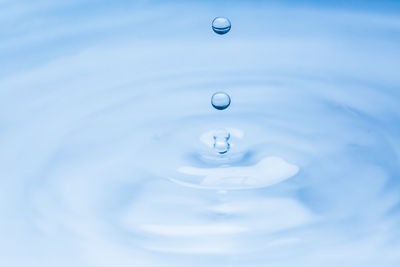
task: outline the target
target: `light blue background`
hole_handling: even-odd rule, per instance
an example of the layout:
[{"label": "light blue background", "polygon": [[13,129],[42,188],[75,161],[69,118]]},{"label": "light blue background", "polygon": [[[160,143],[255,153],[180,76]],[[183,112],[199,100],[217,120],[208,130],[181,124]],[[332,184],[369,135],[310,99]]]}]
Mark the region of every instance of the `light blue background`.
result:
[{"label": "light blue background", "polygon": [[[394,266],[400,266],[400,184],[399,180],[400,130],[400,5],[398,1],[329,1],[322,4],[318,1],[170,1],[16,1],[0,0],[0,265],[9,267],[117,266]],[[210,128],[221,121],[245,130],[245,143],[272,156],[279,156],[300,167],[299,174],[283,183],[266,188],[231,192],[218,192],[188,188],[172,183],[166,177],[180,152],[192,152],[190,146],[196,127]],[[233,104],[222,115],[210,107],[209,99],[213,92],[225,90],[231,94]],[[218,15],[229,17],[232,22],[232,31],[225,36],[218,36],[211,31],[211,20]]]}]

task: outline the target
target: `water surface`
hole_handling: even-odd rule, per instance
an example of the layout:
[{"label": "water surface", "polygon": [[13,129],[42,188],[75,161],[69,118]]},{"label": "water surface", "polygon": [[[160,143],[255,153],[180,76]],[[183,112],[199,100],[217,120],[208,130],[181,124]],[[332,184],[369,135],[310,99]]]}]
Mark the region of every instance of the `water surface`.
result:
[{"label": "water surface", "polygon": [[[398,266],[400,262],[399,166],[400,100],[400,16],[395,2],[332,5],[309,2],[296,3],[220,2],[175,1],[170,3],[140,1],[128,4],[121,1],[110,3],[87,1],[1,1],[0,58],[0,262],[2,266],[333,266]],[[230,131],[231,155],[238,155],[222,174],[238,173],[242,176],[265,178],[264,171],[282,171],[277,182],[260,186],[230,186],[232,182],[200,184],[198,173],[214,174],[223,164],[201,156],[212,150],[206,138],[209,132],[222,126]],[[211,21],[217,16],[228,16],[233,26],[229,33],[220,37],[211,30]],[[211,94],[222,90],[231,96],[233,103],[225,110],[216,110],[210,104]],[[253,168],[271,158],[283,160],[293,171],[288,175],[285,168]]]}]

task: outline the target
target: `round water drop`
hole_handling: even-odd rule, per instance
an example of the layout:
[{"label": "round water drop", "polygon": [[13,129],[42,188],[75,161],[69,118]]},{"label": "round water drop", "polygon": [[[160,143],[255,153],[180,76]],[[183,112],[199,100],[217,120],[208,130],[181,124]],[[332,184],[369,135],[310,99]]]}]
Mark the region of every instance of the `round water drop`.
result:
[{"label": "round water drop", "polygon": [[222,110],[226,109],[230,104],[231,102],[230,96],[224,92],[217,92],[212,95],[211,102],[212,105],[215,109]]},{"label": "round water drop", "polygon": [[223,129],[219,129],[215,131],[213,135],[214,143],[213,148],[214,146],[215,151],[219,153],[220,154],[224,154],[228,152],[230,148],[229,140],[230,138],[230,134],[227,130]]},{"label": "round water drop", "polygon": [[231,23],[228,18],[222,17],[217,17],[213,20],[212,24],[212,28],[214,32],[221,35],[225,34],[229,32],[231,28]]}]

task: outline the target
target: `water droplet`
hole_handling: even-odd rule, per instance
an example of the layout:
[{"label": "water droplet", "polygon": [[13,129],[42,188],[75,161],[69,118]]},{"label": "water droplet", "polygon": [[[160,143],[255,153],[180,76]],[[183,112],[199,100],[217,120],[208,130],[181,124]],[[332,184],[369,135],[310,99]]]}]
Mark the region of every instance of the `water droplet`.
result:
[{"label": "water droplet", "polygon": [[228,152],[230,148],[230,145],[228,141],[230,138],[230,134],[227,130],[223,129],[219,129],[215,131],[213,136],[214,142],[214,149],[220,154],[224,154]]},{"label": "water droplet", "polygon": [[224,92],[217,92],[212,95],[211,102],[212,105],[215,109],[222,110],[226,109],[230,104],[231,102],[230,96]]},{"label": "water droplet", "polygon": [[212,28],[214,32],[221,35],[225,34],[229,32],[231,28],[231,23],[228,18],[222,17],[217,17],[213,20],[212,24]]}]

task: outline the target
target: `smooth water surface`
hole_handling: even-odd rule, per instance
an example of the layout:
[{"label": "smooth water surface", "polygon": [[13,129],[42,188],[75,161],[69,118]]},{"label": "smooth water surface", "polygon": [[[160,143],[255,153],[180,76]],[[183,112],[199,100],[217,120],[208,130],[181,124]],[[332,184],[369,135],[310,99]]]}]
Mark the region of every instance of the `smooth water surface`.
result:
[{"label": "smooth water surface", "polygon": [[[0,1],[0,197],[0,265],[9,267],[32,266],[44,267],[135,266],[270,266],[278,267],[309,266],[394,267],[400,265],[400,74],[400,8],[396,2],[332,3],[286,1],[282,3],[253,1],[232,2],[188,1],[159,2],[137,1],[13,1]],[[212,19],[223,14],[233,22],[234,29],[222,37],[210,29]],[[226,110],[216,110],[210,103],[210,97],[219,90],[227,90],[233,102]],[[221,138],[229,143],[229,151],[222,153],[214,150]],[[216,134],[219,129],[227,131],[229,136]]]}]

